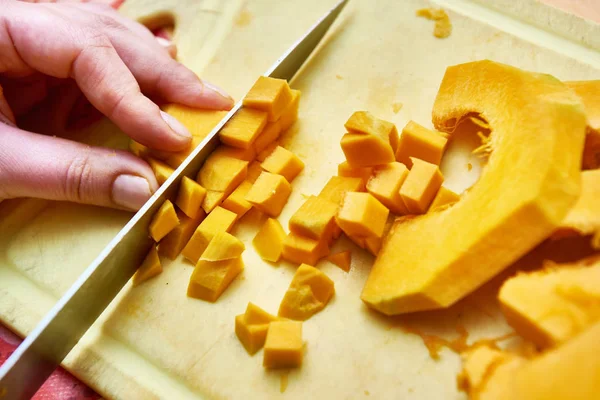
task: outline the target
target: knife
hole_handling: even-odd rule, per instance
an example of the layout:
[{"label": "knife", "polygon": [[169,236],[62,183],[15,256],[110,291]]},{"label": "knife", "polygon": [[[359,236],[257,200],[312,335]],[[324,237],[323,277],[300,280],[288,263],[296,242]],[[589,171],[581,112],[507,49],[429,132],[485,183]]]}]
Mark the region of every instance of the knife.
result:
[{"label": "knife", "polygon": [[[231,110],[113,239],[86,269],[0,368],[0,399],[30,399],[124,286],[132,276],[153,244],[148,234],[148,226],[153,216],[165,200],[173,198],[183,176],[195,177],[204,161],[219,143],[218,132],[243,104],[240,100]],[[329,11],[302,37],[279,58],[264,75],[268,77],[291,80],[317,46],[346,4],[348,0],[341,0]]]}]

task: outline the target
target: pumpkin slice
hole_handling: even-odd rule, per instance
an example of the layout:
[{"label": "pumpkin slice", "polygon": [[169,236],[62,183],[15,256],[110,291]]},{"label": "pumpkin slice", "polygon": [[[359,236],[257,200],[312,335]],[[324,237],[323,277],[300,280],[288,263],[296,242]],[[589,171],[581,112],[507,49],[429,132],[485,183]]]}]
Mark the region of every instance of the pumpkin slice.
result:
[{"label": "pumpkin slice", "polygon": [[479,180],[457,204],[445,210],[396,223],[385,241],[360,297],[369,306],[389,315],[447,307],[470,293],[518,259],[555,230],[575,203],[580,192],[581,160],[585,130],[585,115],[580,99],[562,83],[549,75],[535,74],[490,61],[480,61],[448,67],[433,108],[433,123],[437,130],[453,132],[461,119],[477,113],[487,120],[492,129],[489,143],[493,151]]},{"label": "pumpkin slice", "polygon": [[595,169],[600,168],[600,80],[582,81],[565,82],[565,84],[574,90],[581,99],[585,107],[586,113],[588,120],[588,125],[583,154],[582,167],[585,169]]}]

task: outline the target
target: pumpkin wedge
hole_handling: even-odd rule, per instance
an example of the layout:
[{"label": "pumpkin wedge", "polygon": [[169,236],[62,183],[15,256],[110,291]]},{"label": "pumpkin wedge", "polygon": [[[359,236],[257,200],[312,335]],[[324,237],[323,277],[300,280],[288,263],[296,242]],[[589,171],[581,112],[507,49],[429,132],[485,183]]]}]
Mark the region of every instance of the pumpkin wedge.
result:
[{"label": "pumpkin wedge", "polygon": [[492,132],[488,143],[492,151],[488,163],[479,180],[457,204],[445,210],[396,223],[385,241],[360,297],[369,306],[388,315],[448,307],[486,282],[551,234],[562,221],[580,194],[580,170],[586,120],[581,100],[560,81],[549,75],[532,73],[490,61],[480,61],[453,66],[447,69],[433,108],[433,122],[436,130],[452,133],[463,118],[478,114],[489,123]]}]

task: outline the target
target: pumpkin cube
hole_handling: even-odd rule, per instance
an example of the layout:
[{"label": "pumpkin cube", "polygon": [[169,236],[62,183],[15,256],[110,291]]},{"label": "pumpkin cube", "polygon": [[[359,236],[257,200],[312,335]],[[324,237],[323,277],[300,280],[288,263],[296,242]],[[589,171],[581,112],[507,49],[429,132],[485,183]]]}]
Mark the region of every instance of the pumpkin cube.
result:
[{"label": "pumpkin cube", "polygon": [[256,158],[256,153],[253,146],[251,146],[245,149],[239,148],[234,147],[221,144],[214,150],[213,155],[216,154],[241,160],[251,162]]},{"label": "pumpkin cube", "polygon": [[261,227],[252,242],[254,247],[261,258],[266,261],[273,262],[278,262],[281,257],[284,242],[286,234],[278,220],[272,218],[268,218]]},{"label": "pumpkin cube", "polygon": [[240,256],[245,249],[245,245],[238,239],[234,236],[226,232],[219,232],[214,235],[206,249],[202,254],[200,260],[203,261],[218,261],[234,259]]},{"label": "pumpkin cube", "polygon": [[344,125],[349,133],[357,133],[375,136],[380,138],[385,142],[389,143],[394,153],[395,153],[398,145],[398,132],[396,127],[393,123],[379,119],[367,111],[358,111],[353,113]]},{"label": "pumpkin cube", "polygon": [[142,264],[134,274],[132,280],[133,286],[136,286],[145,281],[161,273],[163,269],[159,258],[156,246],[153,246],[145,258]]},{"label": "pumpkin cube", "polygon": [[323,257],[329,254],[328,240],[316,240],[302,236],[290,232],[285,238],[283,242],[282,257],[286,260],[293,263],[300,264],[304,263],[314,265]]},{"label": "pumpkin cube", "polygon": [[263,111],[268,113],[268,121],[277,121],[283,113],[286,107],[292,100],[292,93],[287,81],[282,79],[271,78],[260,76],[243,100],[244,107]]},{"label": "pumpkin cube", "polygon": [[262,163],[268,156],[272,154],[275,149],[279,146],[279,141],[274,141],[268,145],[261,151],[258,153],[256,159]]},{"label": "pumpkin cube", "polygon": [[366,237],[364,243],[365,243],[365,247],[372,255],[377,256],[381,248],[383,242],[383,238],[375,237]]},{"label": "pumpkin cube", "polygon": [[261,163],[257,161],[254,161],[249,164],[248,169],[246,180],[251,181],[249,182],[254,183],[258,178],[263,171],[262,166],[261,168]]},{"label": "pumpkin cube", "polygon": [[199,225],[190,239],[182,251],[184,257],[193,263],[199,262],[200,257],[216,234],[220,232],[229,232],[233,226],[237,218],[236,214],[221,207],[216,207]]},{"label": "pumpkin cube", "polygon": [[344,271],[347,272],[350,270],[351,262],[351,253],[350,249],[345,251],[340,252],[330,255],[325,259],[330,262],[337,266]]},{"label": "pumpkin cube", "polygon": [[337,224],[347,235],[367,238],[372,237],[381,238],[383,234],[388,216],[389,210],[374,197],[370,193],[348,192],[345,197],[342,205],[336,217]]},{"label": "pumpkin cube", "polygon": [[129,151],[136,156],[140,158],[145,158],[147,157],[149,153],[149,149],[145,146],[131,139],[129,142]]},{"label": "pumpkin cube", "polygon": [[407,176],[409,171],[405,165],[398,162],[391,163],[382,165],[373,168],[373,174],[367,183],[366,190],[370,193],[393,213],[399,215],[409,214],[400,195],[399,191]]},{"label": "pumpkin cube", "polygon": [[249,324],[267,324],[276,321],[280,320],[282,319],[267,312],[253,303],[249,302],[245,311],[245,315],[246,319]]},{"label": "pumpkin cube", "polygon": [[460,200],[460,196],[446,187],[442,186],[437,193],[431,204],[429,208],[430,211],[436,209],[454,204]]},{"label": "pumpkin cube", "polygon": [[413,214],[422,214],[426,212],[441,186],[444,180],[442,173],[437,165],[411,157],[412,167],[405,181],[400,189],[400,195],[409,212]]},{"label": "pumpkin cube", "polygon": [[161,206],[154,216],[149,226],[149,231],[150,235],[155,242],[158,242],[170,232],[180,223],[173,205],[170,200],[166,200]]},{"label": "pumpkin cube", "polygon": [[386,142],[378,136],[361,134],[347,133],[341,138],[341,146],[347,161],[353,167],[370,167],[395,161],[395,156],[390,144]]},{"label": "pumpkin cube", "polygon": [[273,321],[269,326],[265,342],[264,349],[263,366],[267,368],[284,368],[297,367],[302,364],[303,356],[302,323],[295,321]]},{"label": "pumpkin cube", "polygon": [[439,165],[441,161],[448,139],[441,134],[426,128],[413,121],[409,121],[407,125],[403,128],[399,141],[396,157],[397,161],[402,162],[410,168],[412,168],[412,163],[411,156],[433,164]]},{"label": "pumpkin cube", "polygon": [[221,192],[217,191],[207,190],[206,195],[202,203],[202,208],[207,214],[213,211],[217,206],[221,205],[225,198],[226,197],[225,192]]},{"label": "pumpkin cube", "polygon": [[267,121],[267,113],[262,111],[248,108],[241,108],[223,127],[219,133],[219,137],[222,143],[231,146],[245,149],[252,146],[254,141],[262,131],[266,125]]},{"label": "pumpkin cube", "polygon": [[317,197],[326,199],[339,205],[341,205],[347,192],[360,192],[365,190],[365,182],[360,178],[350,177],[332,176]]},{"label": "pumpkin cube", "polygon": [[361,178],[366,183],[371,176],[374,167],[351,167],[346,160],[338,165],[338,176],[345,177],[354,177]]},{"label": "pumpkin cube", "polygon": [[276,217],[280,214],[288,199],[291,193],[291,187],[289,183],[283,176],[266,172],[262,172],[247,194],[245,199],[262,212],[272,217]]},{"label": "pumpkin cube", "polygon": [[333,281],[318,269],[306,264],[302,264],[298,268],[286,293],[280,305],[278,313],[279,316],[296,320],[306,320],[316,313],[322,310],[327,304],[335,292]]},{"label": "pumpkin cube", "polygon": [[284,132],[288,130],[298,118],[299,103],[301,95],[301,91],[292,89],[292,100],[285,109],[279,120],[281,125],[281,131]]},{"label": "pumpkin cube", "polygon": [[183,211],[189,218],[195,218],[202,210],[201,206],[205,196],[206,196],[206,189],[193,180],[187,177],[183,177],[179,187],[178,195],[176,200],[176,204],[182,212]]},{"label": "pumpkin cube", "polygon": [[267,147],[278,139],[281,133],[281,125],[279,121],[275,121],[273,122],[269,122],[263,130],[262,132],[256,139],[253,146],[254,149],[257,154],[264,150]]},{"label": "pumpkin cube", "polygon": [[187,149],[177,152],[173,153],[169,152],[164,154],[164,163],[175,169],[179,167],[183,162],[202,141],[204,137],[197,136],[193,136],[190,144]]},{"label": "pumpkin cube", "polygon": [[252,182],[246,180],[241,183],[232,193],[227,199],[225,199],[221,205],[224,208],[233,212],[237,214],[239,220],[242,216],[251,209],[252,205],[244,199],[246,195],[252,186]]},{"label": "pumpkin cube", "polygon": [[262,163],[261,166],[264,170],[272,173],[282,175],[288,182],[292,182],[297,175],[304,169],[304,164],[300,158],[290,151],[278,145],[274,150]]},{"label": "pumpkin cube", "polygon": [[354,243],[360,247],[364,249],[368,249],[367,248],[366,238],[357,236],[348,235],[349,239]]},{"label": "pumpkin cube", "polygon": [[196,265],[190,279],[187,292],[187,296],[211,302],[215,302],[234,279],[244,268],[244,264],[241,257],[218,261],[212,261],[200,260]]},{"label": "pumpkin cube", "polygon": [[205,138],[214,128],[227,114],[227,111],[213,110],[193,108],[177,104],[169,104],[163,107],[163,111],[177,119],[181,124],[185,126],[192,135],[201,139]]},{"label": "pumpkin cube", "polygon": [[321,197],[314,196],[310,196],[298,210],[293,215],[289,221],[289,227],[290,231],[298,235],[317,240],[329,240],[333,237],[335,232],[338,228],[335,221],[335,217],[339,207],[337,204]]},{"label": "pumpkin cube", "polygon": [[175,170],[163,162],[151,157],[147,157],[146,161],[147,161],[153,172],[156,178],[159,185],[162,185],[170,176]]},{"label": "pumpkin cube", "polygon": [[159,245],[159,253],[172,260],[174,260],[181,252],[190,239],[196,229],[205,217],[206,213],[201,209],[195,218],[190,218],[182,212],[178,210],[177,215],[180,222],[178,226],[174,229],[162,239]]},{"label": "pumpkin cube", "polygon": [[248,304],[245,314],[240,314],[235,317],[235,332],[238,338],[250,355],[255,354],[258,350],[264,346],[265,340],[269,325],[271,322],[279,320],[277,317],[270,314],[252,303],[248,303]]},{"label": "pumpkin cube", "polygon": [[245,178],[247,174],[248,162],[243,160],[228,156],[222,153],[216,152],[208,157],[198,173],[196,180],[205,188],[211,191],[224,192],[227,197]]}]

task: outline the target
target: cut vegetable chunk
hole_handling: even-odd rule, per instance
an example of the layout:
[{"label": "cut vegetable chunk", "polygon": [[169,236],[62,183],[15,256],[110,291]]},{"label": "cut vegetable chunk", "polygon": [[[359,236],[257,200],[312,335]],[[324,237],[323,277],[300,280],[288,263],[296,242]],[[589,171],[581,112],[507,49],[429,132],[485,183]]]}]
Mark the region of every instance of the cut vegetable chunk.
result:
[{"label": "cut vegetable chunk", "polygon": [[351,133],[360,133],[375,136],[380,138],[385,142],[389,143],[393,151],[395,153],[398,145],[398,132],[396,127],[393,123],[379,119],[367,111],[358,111],[353,113],[351,117],[347,121],[344,126]]},{"label": "cut vegetable chunk", "polygon": [[292,89],[292,100],[285,109],[280,118],[281,129],[283,133],[290,128],[298,118],[299,103],[301,96],[301,91]]},{"label": "cut vegetable chunk", "polygon": [[475,399],[479,394],[486,395],[492,395],[498,388],[493,385],[487,386],[487,381],[491,376],[500,375],[506,375],[507,372],[517,368],[524,360],[514,354],[484,346],[478,346],[462,355],[463,361],[463,369],[457,378],[457,385]]},{"label": "cut vegetable chunk", "polygon": [[288,182],[292,182],[297,175],[304,169],[304,163],[295,154],[280,146],[279,146],[274,149],[274,151],[262,162],[261,167],[266,171],[284,176]]},{"label": "cut vegetable chunk", "polygon": [[198,137],[202,139],[207,136],[218,123],[224,118],[228,111],[222,111],[192,108],[177,104],[169,104],[163,107],[163,111],[176,118],[181,124],[185,126],[194,137]]},{"label": "cut vegetable chunk", "polygon": [[269,217],[264,223],[254,238],[252,243],[260,257],[264,260],[271,262],[277,262],[280,260],[283,249],[283,244],[286,234],[278,220]]},{"label": "cut vegetable chunk", "polygon": [[417,158],[439,166],[447,143],[447,138],[436,132],[430,130],[413,121],[409,121],[407,125],[403,128],[396,154],[396,159],[410,168],[412,168],[412,162],[411,157]]},{"label": "cut vegetable chunk", "polygon": [[159,185],[162,185],[170,176],[175,170],[163,162],[153,158],[147,157],[146,161],[147,161],[151,168],[156,178]]},{"label": "cut vegetable chunk", "polygon": [[265,341],[269,325],[271,322],[279,320],[276,316],[270,314],[252,303],[248,303],[248,304],[245,314],[240,314],[235,317],[235,331],[238,338],[250,355],[254,354],[264,346]]},{"label": "cut vegetable chunk", "polygon": [[164,163],[175,169],[179,167],[183,162],[202,141],[204,137],[197,136],[193,136],[190,144],[187,149],[178,152],[172,153],[166,153],[165,151],[164,158]]},{"label": "cut vegetable chunk", "polygon": [[373,174],[367,183],[366,187],[367,191],[371,194],[393,213],[399,215],[403,215],[409,213],[400,195],[400,188],[404,182],[409,172],[407,168],[404,164],[397,162],[386,164],[373,168]]},{"label": "cut vegetable chunk", "polygon": [[159,245],[159,253],[172,260],[174,260],[181,252],[190,239],[196,229],[205,217],[206,213],[201,209],[197,216],[194,219],[187,216],[181,211],[176,212],[180,222],[178,226],[174,229],[162,239]]},{"label": "cut vegetable chunk", "polygon": [[203,201],[206,195],[206,189],[193,180],[187,177],[183,177],[179,187],[178,195],[176,200],[176,204],[182,212],[183,211],[189,218],[195,218],[199,213],[203,211],[201,207]]},{"label": "cut vegetable chunk", "polygon": [[256,157],[256,152],[253,146],[246,148],[247,149],[238,148],[221,144],[214,150],[213,155],[217,154],[222,156],[234,158],[245,161],[252,162]]},{"label": "cut vegetable chunk", "polygon": [[182,251],[183,256],[190,261],[194,263],[198,262],[202,254],[206,249],[211,241],[218,232],[228,232],[233,226],[237,218],[236,214],[221,207],[216,207],[200,224],[195,231],[191,238]]},{"label": "cut vegetable chunk", "polygon": [[460,200],[460,196],[446,187],[442,186],[434,198],[430,206],[429,205],[429,210],[433,210],[448,206],[454,204]]},{"label": "cut vegetable chunk", "polygon": [[166,200],[161,206],[155,215],[154,215],[149,227],[149,231],[150,235],[155,242],[158,242],[170,232],[180,223],[176,212],[170,200]]},{"label": "cut vegetable chunk", "polygon": [[208,189],[206,195],[202,203],[202,207],[205,213],[209,213],[213,211],[217,206],[221,205],[224,200],[226,196],[224,192],[214,191]]},{"label": "cut vegetable chunk", "polygon": [[332,176],[321,191],[318,196],[333,202],[339,205],[341,205],[347,192],[360,192],[365,190],[365,183],[361,178],[350,177]]},{"label": "cut vegetable chunk", "polygon": [[317,240],[330,240],[338,229],[335,219],[339,206],[335,203],[323,198],[315,196],[310,196],[304,203],[292,216],[289,222],[289,227],[290,231],[298,235]]},{"label": "cut vegetable chunk", "polygon": [[590,80],[588,81],[582,81],[564,82],[567,86],[573,89],[583,102],[587,118],[587,128],[582,163],[583,169],[595,169],[600,168],[600,80]]},{"label": "cut vegetable chunk", "polygon": [[350,270],[351,262],[351,250],[345,251],[333,254],[327,257],[327,260],[337,266],[344,271],[347,272]]},{"label": "cut vegetable chunk", "polygon": [[273,152],[279,145],[279,141],[274,141],[268,145],[261,151],[258,153],[256,159],[262,163],[269,155],[273,153]]},{"label": "cut vegetable chunk", "polygon": [[390,144],[377,136],[358,133],[347,133],[343,135],[340,143],[348,164],[352,167],[370,167],[395,161],[395,157],[394,152]]},{"label": "cut vegetable chunk", "polygon": [[244,198],[259,210],[272,217],[276,217],[280,214],[288,199],[291,193],[291,186],[283,176],[263,171]]},{"label": "cut vegetable chunk", "polygon": [[260,135],[256,139],[254,143],[253,149],[257,154],[261,152],[266,148],[272,143],[276,141],[279,137],[281,133],[281,125],[279,121],[275,121],[267,124]]},{"label": "cut vegetable chunk", "polygon": [[565,236],[571,233],[575,233],[581,235],[590,235],[595,234],[597,237],[600,233],[600,169],[598,170],[591,170],[583,171],[581,175],[582,182],[581,194],[573,207],[566,216],[553,236],[558,237]]},{"label": "cut vegetable chunk", "polygon": [[322,310],[327,304],[335,292],[333,281],[321,271],[307,264],[302,264],[298,268],[280,305],[278,313],[279,316],[296,320],[306,320],[316,313]]},{"label": "cut vegetable chunk", "polygon": [[338,176],[345,177],[355,177],[363,179],[364,183],[366,183],[372,175],[373,167],[356,167],[352,168],[346,160],[338,165]]},{"label": "cut vegetable chunk", "polygon": [[148,156],[149,152],[149,149],[145,146],[131,139],[129,142],[129,151],[136,156],[144,159]]},{"label": "cut vegetable chunk", "polygon": [[153,246],[145,258],[143,262],[133,276],[132,281],[133,286],[136,286],[145,281],[156,276],[161,273],[163,269],[159,258],[156,246]]},{"label": "cut vegetable chunk", "polygon": [[420,160],[415,158],[411,158],[412,162],[412,167],[401,188],[399,193],[408,211],[413,214],[422,214],[426,212],[442,184],[444,179],[442,174],[437,165]]},{"label": "cut vegetable chunk", "polygon": [[226,209],[231,211],[237,214],[238,219],[245,215],[251,208],[252,204],[245,200],[245,197],[252,186],[252,182],[246,180],[241,183],[233,192],[228,198],[224,200],[221,206]]},{"label": "cut vegetable chunk", "polygon": [[246,108],[241,108],[224,126],[219,133],[219,137],[222,143],[231,146],[244,149],[252,146],[254,141],[262,131],[266,125],[267,121],[267,113],[262,111]]},{"label": "cut vegetable chunk", "polygon": [[268,121],[277,121],[283,113],[286,107],[292,100],[292,92],[286,80],[261,76],[246,95],[243,101],[244,107],[260,110],[268,113]]},{"label": "cut vegetable chunk", "polygon": [[273,321],[269,326],[264,347],[264,354],[263,365],[267,368],[284,368],[297,367],[302,364],[303,356],[302,323],[295,321]]},{"label": "cut vegetable chunk", "polygon": [[345,197],[342,205],[336,217],[336,221],[339,227],[349,236],[365,237],[374,237],[381,238],[383,234],[388,215],[390,211],[374,197],[370,193],[348,192]]},{"label": "cut vegetable chunk", "polygon": [[314,265],[317,263],[320,258],[327,256],[329,252],[328,241],[326,240],[316,240],[291,233],[286,236],[283,242],[282,257],[289,262],[300,264],[304,263]]},{"label": "cut vegetable chunk", "polygon": [[247,172],[248,162],[216,152],[209,156],[200,170],[197,175],[197,181],[207,190],[219,192],[224,192],[226,197],[246,178]]},{"label": "cut vegetable chunk", "polygon": [[248,171],[246,180],[251,181],[249,182],[254,183],[258,178],[263,171],[262,166],[261,168],[260,162],[256,161],[254,161],[250,163],[248,167]]},{"label": "cut vegetable chunk", "polygon": [[214,236],[205,250],[202,254],[200,260],[203,261],[218,261],[234,259],[240,256],[245,249],[245,245],[238,239],[234,236],[226,232],[217,232]]}]

